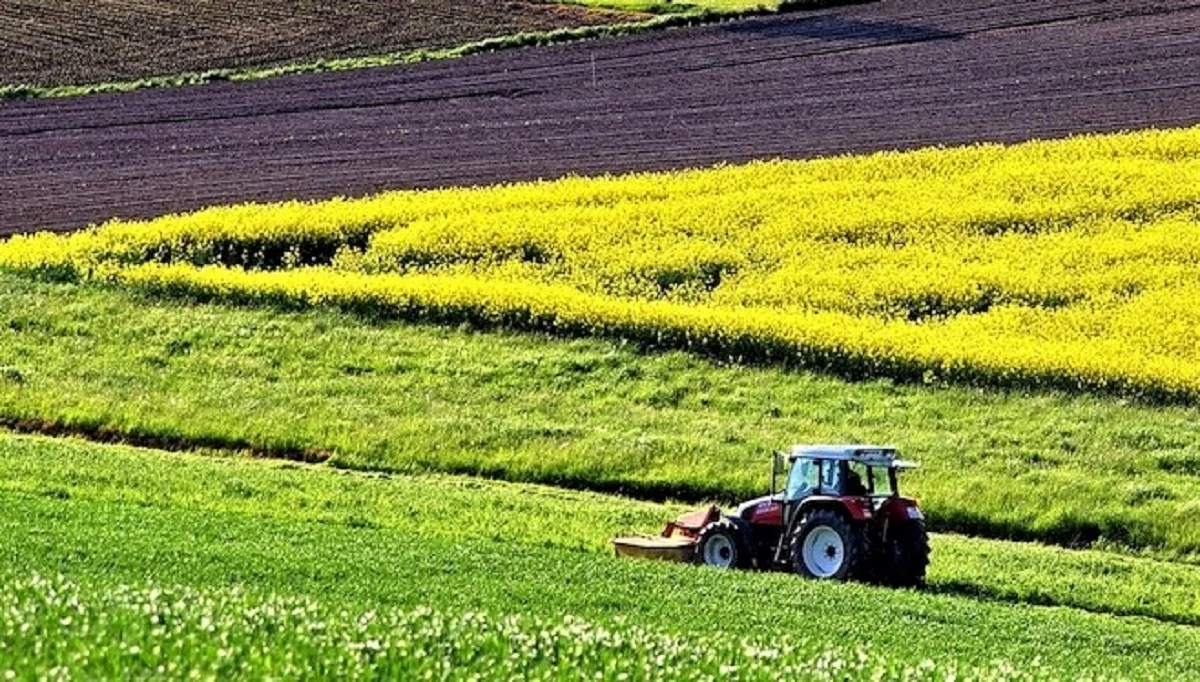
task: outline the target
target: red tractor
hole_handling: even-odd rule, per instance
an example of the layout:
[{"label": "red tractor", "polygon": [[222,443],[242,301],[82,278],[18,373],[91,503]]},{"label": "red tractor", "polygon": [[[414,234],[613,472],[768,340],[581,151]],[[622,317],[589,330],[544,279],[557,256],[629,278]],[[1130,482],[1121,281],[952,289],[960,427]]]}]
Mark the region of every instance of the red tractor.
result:
[{"label": "red tractor", "polygon": [[[923,515],[915,500],[899,495],[897,471],[917,465],[896,459],[895,448],[863,445],[795,446],[789,453],[774,456],[770,494],[745,502],[728,515],[715,506],[688,513],[667,524],[658,538],[620,538],[614,541],[618,554],[689,560],[719,568],[757,568],[763,570],[789,570],[816,579],[861,580],[900,586],[922,586],[930,553]],[[783,469],[787,471],[782,490],[776,488]]]}]

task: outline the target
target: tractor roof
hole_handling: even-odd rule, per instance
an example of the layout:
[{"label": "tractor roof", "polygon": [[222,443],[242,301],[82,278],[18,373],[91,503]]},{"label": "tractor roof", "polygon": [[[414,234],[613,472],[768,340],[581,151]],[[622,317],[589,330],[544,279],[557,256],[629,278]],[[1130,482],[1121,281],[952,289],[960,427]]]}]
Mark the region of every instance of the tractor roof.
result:
[{"label": "tractor roof", "polygon": [[876,466],[902,468],[913,468],[918,466],[914,463],[896,459],[897,449],[892,446],[887,446],[863,444],[837,444],[835,445],[794,445],[788,455],[789,459],[793,460],[800,457],[831,460],[857,461],[870,466]]}]

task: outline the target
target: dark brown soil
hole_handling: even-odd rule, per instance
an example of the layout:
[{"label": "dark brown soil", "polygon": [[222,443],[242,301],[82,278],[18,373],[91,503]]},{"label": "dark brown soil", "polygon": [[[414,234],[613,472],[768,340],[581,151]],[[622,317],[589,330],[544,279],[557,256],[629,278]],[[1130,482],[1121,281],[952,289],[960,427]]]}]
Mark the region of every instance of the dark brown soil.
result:
[{"label": "dark brown soil", "polygon": [[0,103],[0,231],[70,229],[114,216],[144,217],[226,202],[366,194],[378,190],[688,166],[766,157],[795,157],[984,140],[1013,141],[1078,132],[1200,124],[1200,0],[884,0],[879,3],[537,49],[517,50],[420,65],[81,98]]},{"label": "dark brown soil", "polygon": [[370,55],[456,45],[519,32],[629,20],[633,16],[512,0],[3,0],[0,16],[0,83],[48,85],[93,83],[225,68],[263,67],[328,58]]}]

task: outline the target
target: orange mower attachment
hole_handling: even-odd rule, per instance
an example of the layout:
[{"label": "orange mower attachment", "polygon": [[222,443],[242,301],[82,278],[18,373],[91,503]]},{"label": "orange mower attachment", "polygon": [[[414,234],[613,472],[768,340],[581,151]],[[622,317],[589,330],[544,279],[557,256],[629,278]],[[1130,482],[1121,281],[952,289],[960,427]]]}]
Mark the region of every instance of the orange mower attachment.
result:
[{"label": "orange mower attachment", "polygon": [[614,538],[613,545],[617,556],[681,562],[690,562],[694,560],[696,543],[700,531],[720,517],[720,508],[713,506],[706,509],[696,510],[682,515],[672,521],[668,522],[659,536],[639,536]]}]

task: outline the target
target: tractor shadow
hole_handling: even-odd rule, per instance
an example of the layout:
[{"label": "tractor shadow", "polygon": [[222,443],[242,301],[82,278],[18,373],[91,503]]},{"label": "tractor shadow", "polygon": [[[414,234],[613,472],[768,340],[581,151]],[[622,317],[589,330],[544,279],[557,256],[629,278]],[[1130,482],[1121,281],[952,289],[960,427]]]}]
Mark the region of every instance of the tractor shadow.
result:
[{"label": "tractor shadow", "polygon": [[924,593],[971,599],[984,602],[1013,605],[1018,604],[1045,607],[1064,607],[1121,617],[1140,617],[1188,626],[1200,626],[1200,615],[1163,613],[1151,607],[1133,606],[1125,607],[1101,605],[1075,601],[1035,590],[1022,593],[960,580],[934,581],[920,589]]}]

